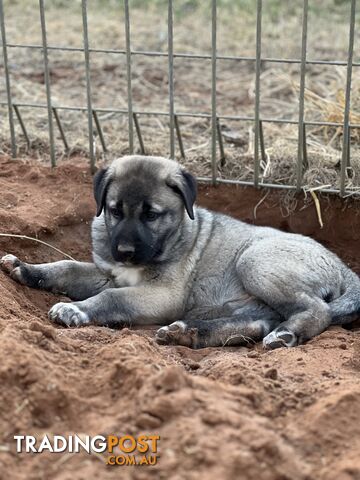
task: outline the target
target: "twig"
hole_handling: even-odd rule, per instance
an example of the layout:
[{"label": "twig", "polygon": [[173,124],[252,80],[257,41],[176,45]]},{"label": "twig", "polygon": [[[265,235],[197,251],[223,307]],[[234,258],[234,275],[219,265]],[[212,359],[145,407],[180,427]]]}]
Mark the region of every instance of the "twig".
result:
[{"label": "twig", "polygon": [[24,235],[0,233],[0,237],[9,237],[18,238],[24,240],[29,240],[40,243],[56,251],[67,258],[71,260],[75,261],[75,259],[69,255],[59,249],[48,243],[38,239]]},{"label": "twig", "polygon": [[314,201],[318,218],[319,224],[320,224],[320,228],[323,228],[324,224],[323,223],[320,203],[314,190],[310,190],[310,193]]},{"label": "twig", "polygon": [[332,185],[330,184],[323,184],[316,187],[306,189],[306,187],[304,187],[304,191],[306,192],[307,191],[313,192],[323,190],[321,189],[331,188]]},{"label": "twig", "polygon": [[270,190],[267,191],[267,192],[260,200],[256,205],[254,208],[253,215],[255,220],[257,219],[257,215],[256,217],[257,212],[257,208],[262,204],[269,194],[270,192]]},{"label": "twig", "polygon": [[189,148],[185,150],[185,153],[187,153],[206,147],[208,145],[209,141],[206,141],[205,143]]},{"label": "twig", "polygon": [[20,405],[19,404],[15,410],[15,414],[17,414],[21,412],[29,403],[29,400],[26,398]]},{"label": "twig", "polygon": [[233,340],[243,340],[247,344],[251,343],[255,344],[256,343],[255,340],[250,337],[240,334],[235,334],[230,336],[224,341],[222,346],[224,347],[227,346],[228,342],[232,341]]}]

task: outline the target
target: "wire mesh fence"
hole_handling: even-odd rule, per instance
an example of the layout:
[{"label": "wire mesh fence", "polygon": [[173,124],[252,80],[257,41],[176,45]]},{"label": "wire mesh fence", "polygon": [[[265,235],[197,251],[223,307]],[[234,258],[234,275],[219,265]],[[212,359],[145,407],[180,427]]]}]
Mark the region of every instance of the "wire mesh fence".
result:
[{"label": "wire mesh fence", "polygon": [[[69,151],[69,142],[61,118],[61,111],[74,111],[85,112],[87,117],[88,153],[92,172],[96,167],[95,136],[99,139],[103,152],[107,153],[108,147],[100,114],[121,114],[127,116],[128,130],[128,151],[133,154],[137,140],[140,152],[145,153],[142,128],[138,118],[149,116],[168,118],[169,154],[172,159],[176,154],[185,159],[186,154],[179,120],[186,118],[202,118],[210,121],[211,176],[199,176],[200,180],[213,183],[230,183],[296,190],[300,190],[305,186],[303,178],[309,164],[307,148],[309,127],[329,127],[340,128],[342,132],[342,146],[337,185],[319,187],[323,192],[339,193],[343,196],[360,194],[360,189],[348,187],[347,180],[354,172],[351,163],[351,132],[360,128],[360,121],[352,121],[350,108],[353,67],[360,67],[360,62],[354,61],[354,52],[356,16],[356,0],[348,1],[348,27],[347,60],[337,60],[309,59],[307,54],[308,48],[308,21],[309,1],[302,0],[301,53],[300,58],[286,58],[263,56],[262,16],[263,0],[256,1],[256,17],[255,56],[244,56],[219,54],[217,46],[218,0],[208,0],[208,8],[211,13],[211,52],[202,54],[174,52],[174,6],[172,0],[167,1],[167,51],[132,49],[132,38],[129,0],[123,0],[125,49],[91,48],[89,39],[88,0],[81,0],[82,30],[83,45],[79,47],[49,44],[45,0],[39,0],[38,6],[41,31],[41,43],[37,44],[7,42],[6,16],[3,0],[0,0],[0,21],[6,98],[0,101],[0,105],[7,107],[12,156],[17,156],[17,138],[15,125],[17,121],[28,146],[31,142],[26,123],[22,114],[24,107],[33,109],[35,117],[38,109],[46,110],[48,137],[51,165],[56,166],[56,128],[65,150]],[[327,121],[306,119],[305,100],[307,69],[310,65],[346,68],[342,121]],[[261,114],[262,71],[265,64],[299,65],[298,114],[297,119],[286,119]],[[218,88],[217,81],[220,61],[233,62],[248,62],[254,65],[255,80],[254,85],[254,115],[228,114],[219,114]],[[264,128],[266,124],[291,124],[297,126],[297,157],[294,167],[296,181],[292,184],[269,182],[261,175],[261,165],[267,162]],[[127,108],[99,107],[93,105],[91,70],[91,57],[95,54],[113,54],[125,57],[126,65]],[[175,89],[174,62],[177,59],[211,62],[211,99],[209,112],[195,111],[182,111],[175,107],[176,93]],[[80,106],[59,104],[53,100],[49,59],[49,52],[80,52],[83,56],[85,74],[86,105]],[[219,174],[219,165],[226,162],[222,124],[227,121],[249,122],[253,125],[254,137],[253,162],[253,178],[246,180],[223,178]],[[162,93],[168,97],[168,110],[134,109],[133,91],[134,61],[135,57],[162,58],[167,61],[168,71],[167,89]],[[42,54],[46,102],[18,102],[13,94],[13,84],[9,62],[9,50],[18,49],[38,50]]]}]

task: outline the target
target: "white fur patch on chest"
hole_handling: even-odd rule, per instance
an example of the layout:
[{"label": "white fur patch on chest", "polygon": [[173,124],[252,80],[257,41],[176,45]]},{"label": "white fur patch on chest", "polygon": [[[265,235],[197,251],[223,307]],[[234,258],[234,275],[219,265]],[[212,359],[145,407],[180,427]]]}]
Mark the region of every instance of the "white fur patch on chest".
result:
[{"label": "white fur patch on chest", "polygon": [[142,276],[142,267],[128,267],[119,265],[115,267],[111,270],[111,274],[113,277],[116,285],[120,287],[123,286],[135,286],[141,282]]},{"label": "white fur patch on chest", "polygon": [[107,276],[112,277],[117,287],[134,286],[139,284],[142,279],[143,275],[143,267],[132,267],[114,263],[106,261],[95,253],[93,255],[94,261],[98,268],[104,272]]}]

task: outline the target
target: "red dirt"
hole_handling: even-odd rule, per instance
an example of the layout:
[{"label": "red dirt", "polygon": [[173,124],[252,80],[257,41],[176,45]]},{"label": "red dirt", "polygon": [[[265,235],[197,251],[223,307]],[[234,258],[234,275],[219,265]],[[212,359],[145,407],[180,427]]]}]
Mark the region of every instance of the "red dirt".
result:
[{"label": "red dirt", "polygon": [[[153,330],[116,330],[98,327],[64,329],[48,323],[46,312],[58,297],[17,285],[0,272],[0,479],[81,479],[98,477],[102,479],[231,479],[236,478],[260,480],[297,479],[347,480],[360,478],[360,329],[355,326],[349,331],[335,326],[304,346],[267,352],[258,345],[247,348],[211,348],[195,351],[182,347],[162,347],[153,342]],[[94,212],[90,176],[85,165],[64,164],[54,170],[39,165],[2,158],[0,162],[0,232],[38,236],[80,260],[90,258],[89,223]],[[101,455],[73,454],[15,454],[15,434],[39,435],[48,434],[138,434],[144,432],[160,435],[160,457],[156,467],[108,467]],[[325,243],[360,273],[359,249],[360,223],[359,206],[350,202],[346,204],[337,199],[321,198],[325,226],[320,230],[314,206],[310,204],[305,210],[300,196],[295,213],[285,218],[281,213],[279,194],[272,191],[258,207],[256,223],[308,234]],[[201,187],[199,203],[214,209],[224,211],[244,220],[254,222],[254,208],[265,195],[264,191],[223,186],[218,188]],[[0,238],[0,254],[13,253],[30,262],[60,260],[60,255],[44,246],[23,240]]]}]

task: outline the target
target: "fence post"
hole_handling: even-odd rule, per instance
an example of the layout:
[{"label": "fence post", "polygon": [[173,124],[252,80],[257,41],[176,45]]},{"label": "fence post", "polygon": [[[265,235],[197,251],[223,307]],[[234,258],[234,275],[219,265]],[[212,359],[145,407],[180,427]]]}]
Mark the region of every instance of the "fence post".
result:
[{"label": "fence post", "polygon": [[173,4],[172,0],[168,0],[168,68],[169,72],[168,76],[169,86],[169,105],[170,127],[170,158],[174,159],[175,155],[175,137],[174,102],[174,68],[173,45]]},{"label": "fence post", "polygon": [[212,74],[211,97],[211,155],[212,177],[212,184],[216,186],[217,178],[217,160],[216,156],[217,136],[217,98],[216,93],[217,71],[217,0],[212,0],[212,47],[211,54]]},{"label": "fence post", "polygon": [[256,32],[256,62],[255,66],[256,70],[255,75],[255,134],[254,143],[255,141],[254,150],[254,183],[255,187],[258,187],[259,183],[260,166],[259,157],[259,144],[260,122],[260,85],[261,63],[261,38],[262,16],[262,0],[257,0]]},{"label": "fence post", "polygon": [[127,86],[128,108],[128,125],[129,147],[129,153],[132,154],[134,153],[134,134],[133,117],[132,94],[132,79],[131,56],[131,46],[130,25],[130,21],[129,4],[128,0],[124,0],[125,20],[125,29],[126,51],[127,80]]},{"label": "fence post", "polygon": [[351,0],[350,22],[347,67],[346,89],[345,94],[345,106],[344,113],[343,134],[342,151],[341,166],[340,189],[340,195],[344,197],[345,191],[345,183],[346,169],[349,163],[350,149],[350,129],[349,125],[350,117],[350,108],[351,88],[352,74],[353,54],[354,44],[355,22],[356,0]]},{"label": "fence post", "polygon": [[301,61],[300,81],[299,104],[298,136],[297,168],[297,190],[300,191],[302,183],[305,161],[305,155],[304,144],[306,144],[306,138],[305,136],[306,132],[304,126],[304,113],[305,91],[306,66],[307,44],[308,7],[308,0],[304,0],[303,8],[302,29],[302,38]]},{"label": "fence post", "polygon": [[4,14],[3,1],[4,0],[0,0],[0,21],[2,44],[3,56],[5,75],[5,82],[7,99],[9,124],[11,140],[11,147],[12,155],[15,159],[16,155],[16,141],[12,101],[11,90],[10,77],[8,63],[7,48],[6,35]]},{"label": "fence post", "polygon": [[48,113],[48,126],[49,134],[50,152],[51,166],[54,167],[56,166],[55,148],[54,141],[53,114],[51,96],[50,78],[50,74],[48,60],[48,52],[47,39],[46,26],[45,13],[44,0],[39,0],[40,16],[42,36],[43,62],[44,60],[44,76],[46,88],[47,107]]},{"label": "fence post", "polygon": [[88,125],[89,147],[90,165],[91,173],[95,173],[95,154],[94,149],[93,126],[93,120],[92,101],[91,88],[90,65],[89,43],[88,34],[87,6],[87,0],[82,0],[82,10],[83,32],[84,56],[85,61],[86,81],[87,109]]}]

